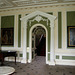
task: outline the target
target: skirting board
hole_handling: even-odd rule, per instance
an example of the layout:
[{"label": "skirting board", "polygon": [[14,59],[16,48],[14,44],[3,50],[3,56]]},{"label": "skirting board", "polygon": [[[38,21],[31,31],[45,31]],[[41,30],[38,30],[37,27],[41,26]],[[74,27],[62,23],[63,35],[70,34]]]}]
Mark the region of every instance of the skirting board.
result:
[{"label": "skirting board", "polygon": [[55,66],[55,62],[53,62],[47,61],[46,64],[50,65]]},{"label": "skirting board", "polygon": [[[60,60],[56,59],[54,64],[48,61],[47,60],[46,64],[51,65],[64,65],[75,66],[75,60]],[[5,57],[5,61],[15,61],[15,60],[12,56],[11,58],[7,57],[6,59]],[[21,62],[22,60],[21,56],[20,58],[16,58],[16,62]],[[29,63],[30,63],[29,59],[28,62]]]},{"label": "skirting board", "polygon": [[75,60],[57,60],[56,58],[55,64],[58,65],[66,65],[71,66],[75,66]]}]

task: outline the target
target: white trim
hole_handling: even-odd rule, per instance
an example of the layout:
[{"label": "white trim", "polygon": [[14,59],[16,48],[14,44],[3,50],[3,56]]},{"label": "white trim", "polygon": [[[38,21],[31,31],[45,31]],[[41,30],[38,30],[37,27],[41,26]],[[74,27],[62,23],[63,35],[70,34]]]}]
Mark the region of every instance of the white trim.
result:
[{"label": "white trim", "polygon": [[55,66],[55,62],[53,62],[47,61],[46,64],[50,65]]},{"label": "white trim", "polygon": [[14,47],[17,48],[18,46],[18,15],[13,16],[15,17],[14,20]]},{"label": "white trim", "polygon": [[60,60],[56,59],[55,63],[56,61],[56,65],[64,65],[75,66],[75,60]]},{"label": "white trim", "polygon": [[67,53],[56,53],[56,55],[61,56],[75,56],[75,54],[71,53],[73,54]]},{"label": "white trim", "polygon": [[46,32],[46,63],[48,60],[48,42],[47,37],[48,39],[48,34],[47,30],[45,26],[41,24],[36,24],[32,26],[29,33],[30,37],[29,39],[30,43],[29,45],[30,49],[29,50],[29,56],[30,54],[29,59],[30,63],[32,60],[32,31],[35,27],[40,26],[44,28]]},{"label": "white trim", "polygon": [[[27,25],[27,21],[25,20],[23,23],[24,23],[24,25],[23,26],[24,26],[24,36],[23,36],[23,60],[21,61],[21,63],[27,63],[27,36],[26,36],[27,35],[27,26],[26,26]],[[24,25],[25,25],[25,26]]]},{"label": "white trim", "polygon": [[67,41],[66,36],[67,36],[66,31],[66,12],[64,10],[62,13],[62,48],[66,49],[66,42],[67,44],[66,39]]},{"label": "white trim", "polygon": [[0,9],[0,11],[5,10],[10,10],[8,9],[13,10],[22,9],[27,8],[25,9],[30,8],[40,7],[44,6],[42,7],[49,6],[47,7],[51,6],[55,6],[55,8],[58,4],[58,6],[67,5],[67,4],[70,5],[75,4],[75,2],[68,2],[66,3],[61,3],[51,4],[47,4],[43,5],[45,4],[41,5],[35,5],[37,6],[33,5],[35,6],[29,6],[17,7],[4,9]]},{"label": "white trim", "polygon": [[[66,14],[65,18],[66,17],[65,21],[66,19],[66,26],[65,24],[66,30],[66,39],[65,37],[66,41],[65,40],[66,44],[66,50],[67,48],[67,11],[65,12]],[[74,48],[74,50],[75,50],[75,49]]]},{"label": "white trim", "polygon": [[56,53],[56,56],[54,57],[59,56],[59,59],[55,59],[55,61],[56,63],[54,64],[59,65],[68,65],[75,66],[75,60],[67,59],[62,59],[63,56],[74,56],[75,58],[75,54],[65,53],[64,54],[60,53]]},{"label": "white trim", "polygon": [[[55,21],[54,32],[54,36],[55,42],[54,40],[55,48],[55,52],[58,48],[58,17]],[[58,12],[56,11],[57,12],[53,12],[54,17],[55,16],[58,16]]]},{"label": "white trim", "polygon": [[53,21],[51,20],[55,20],[56,17],[52,15],[39,11],[34,11],[36,12],[31,13],[28,15],[21,18],[21,20],[25,20],[26,19],[27,20],[31,18],[32,17],[37,16],[35,15],[40,15],[46,17],[50,20]]},{"label": "white trim", "polygon": [[[23,24],[24,24],[21,20],[21,48],[23,48]],[[26,14],[21,14],[21,17],[24,17],[25,15]]]}]

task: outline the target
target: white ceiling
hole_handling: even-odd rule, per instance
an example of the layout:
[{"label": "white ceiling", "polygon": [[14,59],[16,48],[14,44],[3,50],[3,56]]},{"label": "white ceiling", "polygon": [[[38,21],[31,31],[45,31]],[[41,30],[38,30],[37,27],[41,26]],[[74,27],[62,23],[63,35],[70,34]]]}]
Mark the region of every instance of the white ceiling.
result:
[{"label": "white ceiling", "polygon": [[68,3],[75,2],[75,0],[0,0],[0,9],[14,8],[17,7],[25,7],[29,6],[42,5],[51,4],[64,3]]}]

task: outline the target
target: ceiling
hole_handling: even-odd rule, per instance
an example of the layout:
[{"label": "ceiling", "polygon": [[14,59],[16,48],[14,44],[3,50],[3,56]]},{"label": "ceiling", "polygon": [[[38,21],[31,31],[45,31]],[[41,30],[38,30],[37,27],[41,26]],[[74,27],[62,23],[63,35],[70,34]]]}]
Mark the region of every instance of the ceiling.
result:
[{"label": "ceiling", "polygon": [[41,5],[51,4],[64,3],[74,3],[75,1],[75,0],[0,0],[0,9],[14,8],[23,7],[34,6],[38,5],[36,6]]}]

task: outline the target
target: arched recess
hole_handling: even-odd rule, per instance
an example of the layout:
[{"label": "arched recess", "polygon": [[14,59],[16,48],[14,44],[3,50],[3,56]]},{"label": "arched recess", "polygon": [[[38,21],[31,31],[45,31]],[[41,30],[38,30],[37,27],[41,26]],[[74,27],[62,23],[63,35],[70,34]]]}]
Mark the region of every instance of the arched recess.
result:
[{"label": "arched recess", "polygon": [[[46,26],[48,26],[52,30],[50,32],[51,33],[51,37],[50,37],[52,39],[48,40],[49,43],[50,43],[50,52],[47,52],[47,55],[46,56],[49,58],[50,57],[50,60],[46,59],[46,64],[49,64],[49,65],[55,65],[54,59],[55,59],[55,55],[54,55],[54,21],[56,18],[55,16],[40,11],[35,11],[35,12],[31,13],[28,15],[23,17],[23,18],[20,19],[22,20],[22,24],[23,24],[23,58],[22,61],[21,61],[22,63],[27,63],[27,39],[28,37],[27,37],[27,27],[29,26],[27,25],[28,20],[31,19],[31,18],[36,17],[28,23],[30,23],[30,26],[32,29],[29,29],[32,30],[35,26],[34,24],[33,27],[31,27],[31,22],[35,21],[35,20],[39,23],[41,20],[46,21],[47,23],[46,23]],[[31,47],[28,47],[29,48],[28,52],[29,51],[29,57],[31,56],[31,50],[30,49],[31,49]],[[50,24],[48,25],[48,20],[50,21]],[[29,58],[29,62],[31,62],[31,58]],[[44,26],[45,26],[40,24],[43,27],[46,29]],[[46,17],[47,19],[45,19],[43,17]],[[48,53],[50,56],[48,56]],[[44,16],[42,17],[42,16]],[[30,35],[31,36],[31,35]],[[22,37],[22,36],[21,36]],[[31,39],[30,39],[31,40]],[[47,50],[48,51],[48,50]]]},{"label": "arched recess", "polygon": [[29,64],[32,60],[32,31],[35,27],[40,26],[45,29],[46,33],[46,64],[48,60],[48,53],[47,55],[48,51],[48,32],[46,27],[42,24],[36,24],[32,26],[29,32],[29,42],[30,40],[29,47]]}]

